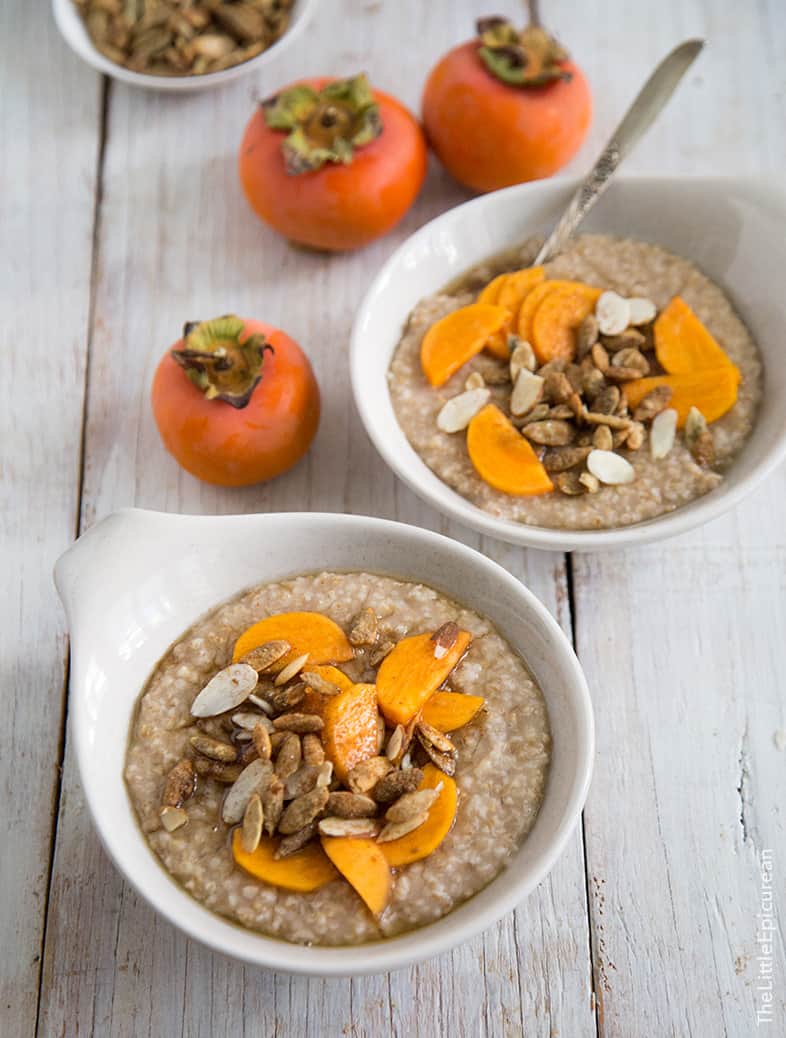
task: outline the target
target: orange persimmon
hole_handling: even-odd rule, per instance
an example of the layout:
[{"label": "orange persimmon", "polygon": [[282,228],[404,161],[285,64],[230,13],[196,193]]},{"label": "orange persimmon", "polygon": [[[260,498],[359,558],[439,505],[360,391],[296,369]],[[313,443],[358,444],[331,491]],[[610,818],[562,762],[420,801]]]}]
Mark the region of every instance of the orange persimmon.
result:
[{"label": "orange persimmon", "polygon": [[232,851],[235,862],[247,872],[263,882],[285,889],[298,892],[311,892],[338,878],[339,874],[318,843],[309,843],[300,850],[280,860],[273,857],[279,841],[266,836],[262,837],[256,850],[250,853],[243,849],[241,829],[237,827],[232,836]]},{"label": "orange persimmon", "polygon": [[588,287],[581,282],[561,280],[546,280],[534,286],[523,301],[519,309],[517,319],[517,335],[532,344],[534,316],[540,305],[549,294],[559,289],[580,288]]},{"label": "orange persimmon", "polygon": [[[532,267],[504,274],[494,293],[494,304],[509,309],[511,316],[511,324],[516,327],[519,310],[524,300],[535,286],[544,281],[545,273],[542,267]],[[511,357],[507,331],[494,334],[486,345],[486,350],[505,362]],[[490,285],[494,285],[499,279],[495,279]]]},{"label": "orange persimmon", "polygon": [[383,235],[399,222],[415,200],[426,174],[427,152],[424,136],[416,119],[397,99],[371,88],[363,75],[348,79],[314,78],[292,84],[259,106],[246,127],[239,154],[239,173],[243,189],[253,210],[265,222],[292,241],[322,250],[337,251],[358,248]]},{"label": "orange persimmon", "polygon": [[647,377],[624,383],[623,389],[630,408],[634,410],[645,396],[661,384],[672,388],[673,394],[668,406],[677,411],[679,428],[683,426],[691,407],[696,407],[708,422],[714,422],[733,407],[737,399],[738,377],[737,369],[730,363],[714,369],[680,374]]},{"label": "orange persimmon", "polygon": [[474,303],[456,310],[435,322],[426,332],[422,341],[420,355],[422,369],[431,386],[440,386],[483,348],[494,334],[506,328],[511,320],[508,309],[488,304]]},{"label": "orange persimmon", "polygon": [[484,705],[485,701],[484,697],[445,691],[437,691],[428,699],[423,707],[421,715],[422,721],[443,732],[447,733],[463,727],[471,721]]},{"label": "orange persimmon", "polygon": [[467,447],[472,464],[483,480],[496,489],[511,495],[536,495],[553,491],[553,484],[530,444],[519,432],[496,405],[488,404],[470,421],[467,433]]},{"label": "orange persimmon", "polygon": [[687,303],[679,296],[675,296],[657,317],[654,323],[654,335],[656,356],[663,369],[670,374],[683,374],[718,368],[728,365],[733,368],[739,382],[739,371],[719,344]]},{"label": "orange persimmon", "polygon": [[377,673],[377,697],[380,711],[391,724],[401,724],[406,726],[447,677],[467,650],[471,640],[470,632],[458,629],[453,643],[439,656],[434,656],[437,645],[434,635],[428,633],[407,637],[398,642],[382,662]]},{"label": "orange persimmon", "polygon": [[531,320],[531,336],[529,340],[538,360],[542,364],[554,359],[573,360],[576,348],[576,331],[583,321],[593,310],[602,290],[584,284],[560,285],[555,282],[555,287],[546,294],[535,310]]},{"label": "orange persimmon", "polygon": [[243,486],[268,480],[290,469],[307,451],[317,431],[320,413],[320,392],[309,360],[294,340],[280,330],[262,322],[229,316],[186,326],[184,335],[160,361],[153,380],[151,400],[154,417],[165,447],[188,472],[205,482],[225,486]]},{"label": "orange persimmon", "polygon": [[351,768],[377,754],[377,694],[374,684],[357,684],[337,695],[323,698],[321,713],[324,723],[322,739],[326,757],[333,763],[335,774],[341,782],[345,783]]},{"label": "orange persimmon", "polygon": [[503,19],[487,18],[478,21],[478,37],[447,52],[429,74],[422,98],[423,120],[428,139],[441,162],[456,179],[473,190],[484,192],[552,175],[564,165],[578,149],[589,127],[591,116],[591,96],[585,76],[545,31],[532,26],[520,33]]},{"label": "orange persimmon", "polygon": [[238,660],[252,650],[267,642],[281,639],[289,642],[292,647],[291,651],[278,662],[283,666],[305,652],[309,654],[308,665],[315,670],[317,665],[349,661],[354,657],[354,651],[341,627],[322,613],[304,611],[274,614],[259,621],[241,633],[236,642],[233,651],[233,662]]},{"label": "orange persimmon", "polygon": [[395,840],[379,845],[389,865],[393,867],[403,866],[422,859],[431,854],[447,836],[454,823],[458,805],[458,791],[455,781],[431,764],[426,764],[423,769],[424,776],[419,789],[435,789],[441,782],[442,786],[437,799],[431,807],[426,821],[413,831]]},{"label": "orange persimmon", "polygon": [[485,304],[496,305],[502,286],[510,275],[506,272],[497,276],[485,285],[479,294],[476,301]]},{"label": "orange persimmon", "polygon": [[392,878],[390,866],[382,846],[368,838],[328,837],[322,836],[321,841],[323,850],[333,864],[360,896],[375,917],[381,916],[389,900],[392,887]]}]

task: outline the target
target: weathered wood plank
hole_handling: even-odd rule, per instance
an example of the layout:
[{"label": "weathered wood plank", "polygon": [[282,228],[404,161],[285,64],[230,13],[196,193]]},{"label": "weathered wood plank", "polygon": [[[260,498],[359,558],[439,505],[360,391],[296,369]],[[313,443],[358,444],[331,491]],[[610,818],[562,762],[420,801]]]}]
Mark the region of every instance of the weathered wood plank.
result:
[{"label": "weathered wood plank", "polygon": [[[373,451],[350,404],[346,349],[354,310],[374,272],[395,245],[416,227],[466,195],[435,169],[415,210],[394,235],[355,256],[327,257],[293,251],[250,218],[234,183],[234,154],[249,107],[248,83],[223,92],[182,99],[155,98],[112,87],[97,288],[94,355],[90,378],[83,526],[116,507],[131,503],[172,510],[222,512],[309,508],[384,514],[444,530],[476,546],[480,539],[446,523],[397,484]],[[241,1033],[254,1022],[265,1034],[354,1035],[461,1033],[519,1034],[523,1018],[581,1035],[593,1034],[583,853],[578,833],[553,875],[519,912],[462,950],[388,977],[324,981],[266,973],[228,962],[187,941],[154,917],[121,882],[96,845],[70,758],[66,770],[42,1001],[42,1034],[89,1034],[96,1021],[112,1035]],[[147,407],[147,389],[156,361],[184,319],[232,309],[283,324],[310,351],[322,387],[325,409],[320,435],[306,462],[268,487],[247,491],[215,491],[182,474],[162,450]],[[324,67],[342,72],[367,67],[381,86],[400,92],[414,107],[423,68],[445,45],[434,5],[378,5],[348,1],[341,8],[352,19],[341,39],[316,31],[281,78]],[[480,547],[523,577],[569,628],[563,561],[486,542]],[[384,41],[402,31],[423,44],[417,51],[391,52]],[[450,10],[456,39],[470,26],[473,14],[464,3]],[[95,939],[87,945],[71,922],[88,914]],[[280,84],[272,74],[256,86],[261,95]],[[554,996],[554,974],[561,975],[559,999]],[[567,937],[562,918],[573,920]]]},{"label": "weathered wood plank", "polygon": [[[600,1034],[748,1035],[756,1031],[757,918],[761,902],[760,856],[762,849],[784,847],[784,825],[776,799],[784,762],[773,736],[783,728],[785,541],[786,476],[782,469],[741,508],[697,532],[647,550],[573,559],[576,644],[593,693],[598,725],[597,766],[585,817]],[[772,41],[786,39],[786,10],[779,4],[741,11],[729,4],[664,5],[646,23],[637,7],[619,8],[615,33],[607,38],[609,56],[622,39],[641,62],[609,62],[602,74],[618,85],[616,100],[632,94],[644,68],[681,37],[698,34],[709,40],[707,49],[665,114],[631,159],[632,168],[681,172],[781,172],[785,158],[783,135],[771,132],[782,118],[777,100],[786,78],[771,62]],[[778,993],[775,1020],[786,1020],[783,989]],[[776,948],[776,961],[783,961],[782,938]]]},{"label": "weathered wood plank", "polygon": [[63,619],[56,605],[50,564],[73,538],[77,510],[97,159],[100,125],[100,81],[66,52],[42,2],[22,12],[4,4],[0,14],[4,54],[0,67],[0,132],[4,143],[0,160],[0,224],[3,230],[0,283],[3,318],[2,343],[5,387],[0,412],[0,566],[5,591],[0,628],[4,715],[0,738],[0,829],[4,837],[0,891],[0,932],[4,951],[0,968],[0,1011],[5,1035],[32,1035],[35,1029],[40,963],[56,803],[67,647]]}]

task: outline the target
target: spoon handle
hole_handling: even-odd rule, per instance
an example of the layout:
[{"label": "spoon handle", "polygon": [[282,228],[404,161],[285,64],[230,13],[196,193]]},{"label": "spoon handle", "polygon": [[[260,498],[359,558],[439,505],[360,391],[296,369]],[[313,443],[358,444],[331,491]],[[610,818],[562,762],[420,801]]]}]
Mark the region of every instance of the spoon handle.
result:
[{"label": "spoon handle", "polygon": [[703,47],[704,40],[692,39],[679,45],[665,57],[652,73],[627,111],[588,175],[581,183],[572,197],[565,212],[541,248],[534,262],[536,266],[548,261],[561,251],[580,223],[605,190],[618,166],[654,121]]}]

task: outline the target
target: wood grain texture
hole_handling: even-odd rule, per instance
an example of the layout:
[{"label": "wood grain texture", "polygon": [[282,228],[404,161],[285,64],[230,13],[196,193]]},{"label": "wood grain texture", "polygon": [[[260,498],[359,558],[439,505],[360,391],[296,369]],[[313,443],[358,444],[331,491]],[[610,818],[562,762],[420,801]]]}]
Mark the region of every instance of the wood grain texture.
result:
[{"label": "wood grain texture", "polygon": [[[373,452],[350,402],[347,344],[354,312],[375,271],[394,246],[426,220],[467,196],[435,169],[416,208],[392,236],[356,255],[329,257],[292,249],[250,217],[236,184],[235,152],[253,97],[268,94],[285,79],[323,67],[338,73],[373,67],[378,85],[400,92],[414,108],[422,70],[444,45],[433,5],[381,6],[355,2],[340,4],[349,32],[330,40],[324,30],[334,15],[324,9],[313,37],[277,77],[191,98],[154,97],[112,87],[104,168],[93,351],[89,391],[82,526],[125,504],[193,512],[243,512],[306,508],[380,514],[440,529],[486,551],[522,577],[570,629],[563,558],[525,553],[480,538],[446,522],[399,485]],[[41,1002],[41,1034],[188,1035],[240,1034],[252,1019],[264,1034],[321,1036],[458,1033],[515,1035],[529,1019],[548,1030],[562,1025],[576,1036],[595,1034],[583,851],[579,832],[552,876],[518,912],[475,941],[436,960],[390,976],[327,981],[266,973],[229,962],[186,940],[150,913],[103,857],[85,810],[71,756],[67,758]],[[162,449],[146,402],[153,369],[163,351],[187,319],[230,310],[282,324],[309,351],[322,387],[324,412],[320,434],[309,456],[291,473],[267,486],[244,491],[215,490],[184,475]],[[430,44],[431,56],[386,51],[383,40],[402,30]],[[466,4],[454,13],[457,37],[472,20]],[[75,919],[85,920],[94,939],[86,943]]]},{"label": "wood grain texture", "polygon": [[[786,830],[779,804],[785,760],[774,738],[784,727],[784,623],[786,580],[786,474],[782,469],[733,513],[696,532],[649,549],[572,558],[576,646],[593,693],[598,729],[597,763],[585,819],[600,1034],[625,1038],[631,1034],[747,1036],[756,1032],[757,914],[761,909],[759,854],[769,846],[783,867]],[[648,63],[683,37],[704,36],[709,44],[661,120],[638,148],[631,167],[668,172],[782,174],[786,153],[783,134],[772,134],[780,121],[786,74],[767,59],[775,40],[786,41],[786,7],[773,4],[744,9],[725,3],[660,4],[658,17],[645,22],[637,5],[616,7],[615,33],[606,40],[610,51],[625,39],[627,53],[647,53]],[[631,62],[609,62],[602,73],[621,98],[631,96],[644,73]],[[786,985],[776,993],[775,1028],[786,1026]],[[786,962],[782,936],[776,944],[775,962]]]},{"label": "wood grain texture", "polygon": [[[599,741],[597,768],[584,825],[550,876],[518,910],[480,938],[433,961],[386,976],[325,981],[256,970],[222,958],[187,940],[148,909],[106,860],[89,822],[70,750],[66,755],[40,1000],[39,1034],[135,1036],[424,1036],[608,1036],[753,1034],[758,853],[785,847],[777,797],[785,761],[773,734],[786,727],[783,698],[786,481],[781,471],[735,513],[692,535],[643,551],[572,559],[573,619],[564,558],[515,549],[462,530],[417,500],[385,469],[366,438],[350,400],[347,353],[353,313],[375,271],[406,234],[467,196],[434,166],[418,204],[393,234],[357,255],[329,257],[293,250],[252,219],[237,188],[235,152],[254,99],[305,73],[369,71],[375,83],[416,108],[426,70],[446,47],[466,37],[482,7],[465,0],[441,3],[323,0],[315,22],[294,50],[259,77],[194,97],[169,98],[111,86],[97,260],[81,527],[126,504],[188,512],[243,512],[298,509],[380,514],[440,530],[484,551],[525,581],[575,636],[595,700]],[[667,0],[652,13],[620,0],[552,0],[544,14],[585,68],[595,89],[596,123],[572,169],[585,170],[653,63],[684,36],[709,37],[708,50],[627,166],[633,171],[782,171],[786,8],[771,0],[750,8],[725,2]],[[324,416],[315,447],[295,470],[266,487],[230,492],[197,484],[163,452],[148,408],[153,367],[184,321],[229,310],[283,325],[309,351],[323,390]],[[14,547],[34,531],[48,551],[46,567],[68,537],[67,506],[75,508],[85,337],[78,337],[59,380],[62,398],[48,416],[47,491],[17,484],[28,496],[12,527]],[[67,198],[36,238],[40,266],[51,226],[79,254],[81,203],[93,204],[86,128],[98,126],[94,92],[78,118],[68,105],[77,83],[94,83],[60,48],[48,90],[34,101],[33,118],[46,123],[57,159],[66,145],[53,126],[65,118],[83,149],[70,155],[69,178],[35,170],[47,199]],[[10,919],[27,927],[30,956],[41,928],[34,855],[48,840],[48,823],[25,831],[16,879]],[[49,623],[51,645],[36,684],[60,691],[64,646],[53,605],[23,598],[23,620]],[[28,1035],[35,1025],[34,968],[21,956],[8,965],[14,1027]],[[90,294],[71,253],[58,328],[82,329]],[[38,803],[51,802],[53,778],[41,765],[53,761],[58,727],[52,723],[50,754],[34,748]],[[31,158],[19,194],[30,207]],[[17,271],[22,293],[42,284]],[[517,17],[521,5],[509,1],[494,10]]]},{"label": "wood grain texture", "polygon": [[3,315],[2,346],[4,391],[0,411],[0,567],[4,589],[0,643],[4,720],[0,730],[0,831],[3,835],[0,871],[0,1010],[0,1030],[7,1036],[34,1034],[60,756],[67,647],[63,618],[58,608],[51,577],[51,562],[72,540],[76,526],[99,122],[100,80],[65,55],[41,1],[22,17],[7,4],[0,9],[0,31],[5,51],[0,66],[0,223],[3,246],[0,255],[0,299]]}]

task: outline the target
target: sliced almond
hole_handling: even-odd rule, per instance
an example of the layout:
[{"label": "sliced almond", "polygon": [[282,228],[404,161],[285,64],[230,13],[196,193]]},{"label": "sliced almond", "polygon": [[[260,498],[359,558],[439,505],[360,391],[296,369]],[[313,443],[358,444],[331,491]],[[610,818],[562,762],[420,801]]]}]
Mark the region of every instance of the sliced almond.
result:
[{"label": "sliced almond", "polygon": [[235,708],[245,701],[254,690],[258,682],[257,670],[245,663],[235,663],[219,671],[198,694],[191,706],[191,714],[196,717],[212,717]]},{"label": "sliced almond", "polygon": [[435,659],[442,659],[453,646],[456,643],[460,630],[457,624],[451,620],[441,625],[431,636],[431,640],[434,644],[433,654]]},{"label": "sliced almond", "polygon": [[485,381],[483,375],[477,371],[469,373],[464,385],[465,390],[472,390],[485,387]]},{"label": "sliced almond", "polygon": [[445,433],[456,433],[466,428],[474,416],[488,403],[491,394],[487,387],[468,390],[448,400],[441,409],[437,417],[437,427]]},{"label": "sliced almond", "polygon": [[596,477],[599,481],[607,485],[618,485],[632,482],[635,477],[635,472],[629,461],[612,451],[594,449],[587,457],[587,467],[590,473]]},{"label": "sliced almond", "polygon": [[270,782],[272,775],[272,766],[269,761],[257,759],[247,765],[237,780],[227,792],[222,808],[222,819],[226,824],[231,825],[240,822],[243,817],[250,798],[255,794],[262,794]]},{"label": "sliced almond", "polygon": [[327,817],[319,820],[318,827],[320,834],[327,836],[357,838],[375,838],[379,832],[379,824],[374,818],[351,818]]},{"label": "sliced almond", "polygon": [[165,830],[170,833],[180,828],[187,823],[188,817],[187,812],[183,809],[179,807],[169,805],[165,805],[159,812],[159,816],[162,824]]},{"label": "sliced almond", "polygon": [[606,291],[601,294],[596,304],[595,313],[600,333],[606,335],[617,335],[624,331],[630,323],[630,308],[628,300],[613,291]]},{"label": "sliced almond", "polygon": [[521,370],[526,370],[533,373],[537,367],[537,360],[533,349],[529,342],[518,338],[511,354],[509,365],[511,382],[515,384]]},{"label": "sliced almond", "polygon": [[650,454],[653,460],[660,460],[669,454],[675,441],[678,412],[672,408],[668,408],[659,412],[654,418],[650,427]]},{"label": "sliced almond", "polygon": [[274,680],[275,686],[282,686],[291,680],[302,670],[309,658],[309,653],[304,653],[293,660],[279,672]]},{"label": "sliced almond", "polygon": [[632,325],[642,325],[647,324],[654,320],[657,310],[653,301],[644,297],[632,297],[627,300],[629,309],[629,323]]},{"label": "sliced almond", "polygon": [[385,751],[385,755],[389,760],[393,761],[397,759],[401,753],[404,747],[406,733],[404,727],[398,724],[389,738]]},{"label": "sliced almond", "polygon": [[543,395],[545,380],[538,375],[534,374],[525,368],[521,368],[518,373],[510,399],[510,409],[512,414],[516,416],[524,415],[536,405]]}]

